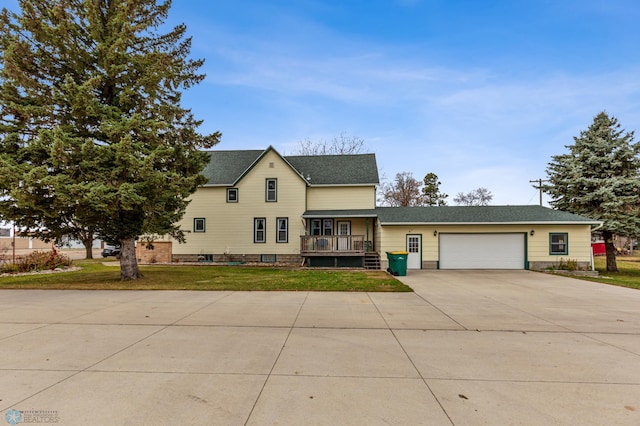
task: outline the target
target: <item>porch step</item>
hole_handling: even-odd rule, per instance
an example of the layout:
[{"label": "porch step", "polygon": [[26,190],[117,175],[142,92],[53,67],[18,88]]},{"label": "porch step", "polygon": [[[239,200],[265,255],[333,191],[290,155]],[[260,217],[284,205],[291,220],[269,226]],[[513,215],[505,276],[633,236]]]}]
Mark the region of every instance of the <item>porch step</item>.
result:
[{"label": "porch step", "polygon": [[364,261],[364,265],[365,269],[374,269],[378,270],[381,268],[380,261],[380,257],[378,253],[366,253],[365,256]]}]

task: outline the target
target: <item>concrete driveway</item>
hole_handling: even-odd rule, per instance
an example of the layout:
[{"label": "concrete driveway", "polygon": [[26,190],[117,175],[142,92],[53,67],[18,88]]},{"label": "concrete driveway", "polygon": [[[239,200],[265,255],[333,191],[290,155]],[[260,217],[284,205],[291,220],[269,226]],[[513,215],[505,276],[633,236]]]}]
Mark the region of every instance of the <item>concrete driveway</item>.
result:
[{"label": "concrete driveway", "polygon": [[0,290],[0,424],[119,425],[272,425],[388,425],[542,425],[640,425],[640,291],[523,271],[410,271],[402,280],[415,289],[415,293],[209,292],[36,291]]}]

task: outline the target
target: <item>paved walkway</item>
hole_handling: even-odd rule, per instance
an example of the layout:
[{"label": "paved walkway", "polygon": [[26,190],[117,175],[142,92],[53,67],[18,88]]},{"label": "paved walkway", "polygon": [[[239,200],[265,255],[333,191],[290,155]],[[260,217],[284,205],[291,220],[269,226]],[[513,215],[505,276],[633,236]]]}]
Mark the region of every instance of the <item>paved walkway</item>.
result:
[{"label": "paved walkway", "polygon": [[505,272],[411,271],[403,278],[417,293],[203,292],[40,291],[0,290],[0,424],[18,421],[65,425],[316,425],[513,425],[640,425],[640,291],[521,271]]}]

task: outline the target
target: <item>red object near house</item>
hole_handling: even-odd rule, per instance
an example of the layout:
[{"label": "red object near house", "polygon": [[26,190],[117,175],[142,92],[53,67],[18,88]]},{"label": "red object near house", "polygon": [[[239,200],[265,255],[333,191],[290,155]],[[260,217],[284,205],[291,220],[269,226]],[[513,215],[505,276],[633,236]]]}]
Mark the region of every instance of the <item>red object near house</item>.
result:
[{"label": "red object near house", "polygon": [[604,241],[597,241],[591,243],[592,251],[593,251],[593,255],[597,256],[600,255],[606,255],[606,252],[605,245]]}]

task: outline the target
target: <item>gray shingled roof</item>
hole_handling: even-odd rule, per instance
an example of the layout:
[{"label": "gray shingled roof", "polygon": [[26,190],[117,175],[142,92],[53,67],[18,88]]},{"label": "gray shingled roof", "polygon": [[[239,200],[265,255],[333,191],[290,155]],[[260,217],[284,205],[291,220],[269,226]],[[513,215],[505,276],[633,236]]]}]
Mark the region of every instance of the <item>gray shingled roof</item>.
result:
[{"label": "gray shingled roof", "polygon": [[[344,185],[375,184],[379,183],[377,166],[375,154],[356,154],[354,155],[288,156],[283,157],[293,168],[300,175],[311,185]],[[217,185],[230,186],[235,184],[263,154],[270,150],[276,151],[270,147],[264,150],[209,151],[210,160],[202,173],[207,179],[207,185]]]},{"label": "gray shingled roof", "polygon": [[469,223],[580,223],[596,225],[602,223],[579,215],[534,205],[526,206],[444,206],[422,207],[379,207],[375,209],[381,224],[421,223],[444,224]]},{"label": "gray shingled roof", "polygon": [[210,156],[210,160],[202,173],[208,180],[207,185],[233,185],[240,176],[257,160],[264,150],[236,150],[234,151],[209,151]]},{"label": "gray shingled roof", "polygon": [[310,156],[288,156],[284,157],[297,171],[305,177],[310,184],[315,185],[350,184],[379,184],[379,179],[375,154],[354,154],[352,155],[332,155]]}]

